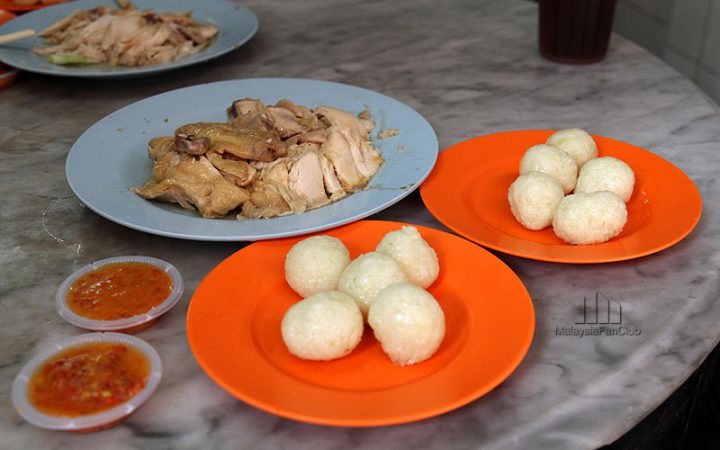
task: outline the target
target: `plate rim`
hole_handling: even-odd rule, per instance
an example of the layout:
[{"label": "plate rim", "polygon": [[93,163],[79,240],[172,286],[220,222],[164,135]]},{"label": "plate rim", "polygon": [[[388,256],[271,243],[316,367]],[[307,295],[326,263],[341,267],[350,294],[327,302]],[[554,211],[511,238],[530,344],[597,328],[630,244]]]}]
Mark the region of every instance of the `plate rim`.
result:
[{"label": "plate rim", "polygon": [[63,0],[55,3],[49,4],[44,4],[42,3],[30,5],[17,5],[12,2],[12,0],[0,0],[0,9],[11,13],[20,12],[26,12],[41,9],[52,6],[59,3],[65,3],[71,0]]},{"label": "plate rim", "polygon": [[[418,111],[401,101],[382,93],[361,87],[343,83],[314,79],[279,77],[256,77],[217,81],[191,85],[159,93],[139,100],[116,110],[95,122],[81,134],[73,144],[67,155],[65,162],[65,178],[74,195],[88,208],[99,215],[113,222],[141,232],[167,237],[188,240],[215,242],[240,242],[265,240],[296,236],[330,229],[368,217],[397,203],[419,188],[431,173],[437,162],[439,151],[438,138],[431,124]],[[281,232],[260,234],[234,233],[230,234],[196,233],[186,233],[169,230],[161,230],[117,217],[104,211],[98,206],[87,201],[86,197],[77,185],[77,181],[73,182],[71,162],[78,152],[77,145],[97,126],[103,125],[105,121],[111,121],[115,115],[125,113],[143,102],[155,101],[164,96],[176,96],[187,90],[205,88],[210,86],[231,85],[242,82],[255,83],[315,83],[327,86],[335,86],[345,90],[368,93],[373,96],[379,96],[400,106],[416,116],[432,135],[433,141],[429,143],[428,148],[434,148],[433,152],[428,152],[429,161],[424,171],[414,182],[414,186],[401,190],[390,200],[359,212],[345,215],[308,228],[291,229]]]},{"label": "plate rim", "polygon": [[[186,332],[188,343],[194,358],[203,371],[212,381],[220,386],[225,392],[239,400],[268,413],[289,419],[317,425],[354,428],[387,426],[404,424],[433,418],[460,408],[474,402],[495,389],[507,380],[516,371],[528,354],[535,338],[537,317],[532,297],[519,275],[502,260],[483,247],[465,239],[442,230],[411,223],[380,220],[361,220],[344,226],[349,227],[377,226],[387,227],[389,231],[404,226],[413,226],[418,228],[421,233],[428,231],[446,239],[462,241],[464,245],[468,245],[488,258],[512,276],[521,293],[517,299],[527,307],[527,326],[524,340],[502,371],[497,372],[490,382],[481,388],[465,394],[456,400],[445,403],[441,406],[427,407],[411,414],[406,412],[401,416],[390,419],[374,418],[355,418],[311,417],[306,413],[287,410],[280,406],[258,400],[251,395],[241,392],[221,377],[215,369],[209,365],[198,352],[198,343],[196,334],[189,331],[195,320],[191,316],[197,307],[196,296],[201,287],[217,268],[250,246],[260,246],[268,243],[264,242],[253,243],[233,253],[212,269],[199,284],[191,300],[186,316]],[[420,383],[442,371],[435,371],[420,380],[413,381],[408,384]],[[327,391],[340,391],[340,389],[320,388]],[[367,395],[364,391],[350,395]],[[288,241],[297,240],[299,237],[290,237]],[[395,390],[399,387],[392,387],[384,390]]]},{"label": "plate rim", "polygon": [[[479,245],[507,254],[532,260],[556,263],[577,264],[599,264],[626,261],[640,258],[660,252],[675,245],[684,239],[695,229],[701,218],[703,206],[702,197],[697,187],[690,177],[674,164],[661,156],[634,144],[601,135],[591,134],[593,138],[598,137],[604,140],[611,141],[627,146],[633,147],[638,153],[650,158],[656,158],[666,164],[683,177],[683,182],[687,182],[696,201],[697,211],[693,211],[688,217],[692,216],[686,228],[671,239],[665,241],[661,244],[650,247],[641,251],[602,257],[572,257],[545,255],[521,250],[495,243],[465,230],[459,225],[446,219],[437,204],[428,200],[428,192],[433,184],[432,180],[428,183],[424,183],[420,188],[420,194],[424,205],[437,220],[454,232]],[[551,133],[558,130],[552,129],[525,129],[521,130],[511,130],[484,134],[461,141],[443,150],[438,159],[443,158],[443,155],[452,155],[456,152],[460,152],[463,146],[477,140],[494,136],[533,133]],[[569,244],[563,244],[569,248],[578,248],[583,247]],[[433,176],[439,176],[436,170]],[[608,242],[594,245],[603,245]],[[453,156],[444,156],[448,158]]]}]

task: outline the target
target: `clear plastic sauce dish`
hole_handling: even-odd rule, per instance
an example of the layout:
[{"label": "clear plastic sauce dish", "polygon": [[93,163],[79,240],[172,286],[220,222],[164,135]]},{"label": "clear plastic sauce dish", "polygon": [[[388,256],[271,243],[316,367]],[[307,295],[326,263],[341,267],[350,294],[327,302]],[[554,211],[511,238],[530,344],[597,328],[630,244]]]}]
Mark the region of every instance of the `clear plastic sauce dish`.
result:
[{"label": "clear plastic sauce dish", "polygon": [[61,340],[40,352],[24,366],[13,382],[11,396],[14,407],[21,417],[31,424],[45,429],[84,432],[97,431],[117,424],[143,404],[155,391],[162,377],[162,363],[156,351],[146,342],[136,337],[119,333],[89,333]]},{"label": "clear plastic sauce dish", "polygon": [[121,256],[101,260],[84,266],[65,279],[58,289],[56,297],[56,308],[61,317],[77,327],[97,331],[116,331],[128,333],[138,332],[152,325],[178,302],[184,290],[183,280],[178,270],[168,262],[155,258],[143,256]]}]

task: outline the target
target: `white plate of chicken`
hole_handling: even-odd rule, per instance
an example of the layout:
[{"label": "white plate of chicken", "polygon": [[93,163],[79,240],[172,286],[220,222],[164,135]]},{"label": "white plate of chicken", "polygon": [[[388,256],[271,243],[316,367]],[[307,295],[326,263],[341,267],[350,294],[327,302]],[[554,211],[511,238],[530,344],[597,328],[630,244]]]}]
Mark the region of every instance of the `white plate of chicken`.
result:
[{"label": "white plate of chicken", "polygon": [[0,34],[30,29],[39,31],[35,37],[14,42],[0,47],[0,61],[23,70],[51,75],[91,78],[124,78],[149,75],[203,62],[231,51],[249,40],[259,28],[257,18],[249,9],[232,0],[211,0],[200,2],[189,0],[78,0],[53,6],[24,15],[0,27]]},{"label": "white plate of chicken", "polygon": [[394,204],[415,190],[427,178],[435,163],[438,151],[437,137],[428,122],[416,111],[396,100],[376,92],[343,84],[315,80],[272,78],[261,78],[218,82],[184,88],[147,98],[113,113],[89,128],[73,145],[66,162],[66,175],[71,188],[82,202],[102,216],[133,229],[176,238],[213,241],[250,241],[306,234],[342,225],[368,216]]}]

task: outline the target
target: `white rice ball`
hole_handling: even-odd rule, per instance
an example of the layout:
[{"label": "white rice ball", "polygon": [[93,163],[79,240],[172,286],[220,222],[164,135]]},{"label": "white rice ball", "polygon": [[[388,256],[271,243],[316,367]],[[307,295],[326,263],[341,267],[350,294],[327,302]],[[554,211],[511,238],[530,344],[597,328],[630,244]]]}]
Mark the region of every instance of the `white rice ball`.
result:
[{"label": "white rice ball", "polygon": [[338,290],[346,293],[353,297],[364,314],[367,314],[370,305],[376,295],[391,284],[408,281],[408,278],[397,261],[391,257],[382,253],[370,252],[358,257],[349,264],[341,274],[338,284]]},{"label": "white rice ball", "polygon": [[385,254],[395,259],[400,265],[407,276],[410,282],[427,289],[437,278],[439,273],[439,265],[437,256],[434,250],[422,237],[416,228],[411,226],[403,226],[401,229],[387,233],[376,248],[376,252]]},{"label": "white rice ball", "polygon": [[293,246],[286,256],[285,265],[285,278],[293,290],[303,297],[309,296],[322,291],[335,290],[341,274],[350,262],[350,254],[340,239],[324,235],[310,237],[299,242]]},{"label": "white rice ball", "polygon": [[561,201],[556,209],[553,221],[553,230],[557,236],[568,243],[580,245],[602,243],[620,234],[627,221],[627,211],[626,206],[622,199],[614,193],[605,191],[590,193],[578,193],[567,196]]},{"label": "white rice ball", "polygon": [[511,185],[508,192],[508,199],[512,213],[518,222],[526,228],[533,230],[541,230],[551,225],[555,209],[564,196],[563,188],[557,180],[542,172],[529,172],[518,177]]},{"label": "white rice ball", "polygon": [[585,131],[580,128],[559,130],[548,138],[547,144],[554,146],[567,153],[574,159],[579,169],[588,161],[597,157],[598,153],[596,144],[592,137]]},{"label": "white rice ball", "polygon": [[571,192],[575,186],[577,175],[577,166],[573,158],[558,148],[544,144],[540,144],[531,147],[526,151],[520,162],[520,175],[535,171],[544,173],[556,179],[561,185],[565,193]]},{"label": "white rice ball", "polygon": [[363,332],[363,316],[354,300],[346,294],[338,291],[328,291],[315,294],[297,303],[290,307],[283,318],[281,325],[282,338],[291,354],[303,359],[325,361],[342,357],[350,353],[360,343]]},{"label": "white rice ball", "polygon": [[590,161],[585,164],[580,171],[575,190],[575,192],[586,192],[609,191],[614,193],[624,200],[624,202],[628,202],[632,195],[634,187],[635,178],[634,173],[628,164],[614,157],[602,157]]},{"label": "white rice ball", "polygon": [[401,283],[392,285],[381,291],[370,306],[368,322],[384,351],[394,363],[401,365],[411,365],[427,359],[438,349],[445,335],[445,319],[443,310],[431,294],[416,285],[408,283]]}]

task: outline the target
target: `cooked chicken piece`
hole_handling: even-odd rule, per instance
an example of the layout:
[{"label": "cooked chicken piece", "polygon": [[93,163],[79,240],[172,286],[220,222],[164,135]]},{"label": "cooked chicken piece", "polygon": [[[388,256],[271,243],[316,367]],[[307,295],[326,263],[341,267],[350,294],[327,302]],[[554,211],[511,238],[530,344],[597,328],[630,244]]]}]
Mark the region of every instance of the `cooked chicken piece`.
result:
[{"label": "cooked chicken piece", "polygon": [[[180,26],[185,27],[191,26],[196,23],[192,18],[192,12],[188,12],[190,11],[180,13],[166,12],[159,14],[156,20],[161,22],[170,23]],[[145,11],[146,13],[149,11]]]},{"label": "cooked chicken piece", "polygon": [[107,16],[111,21],[102,39],[100,47],[103,51],[107,51],[113,47],[117,43],[138,32],[143,25],[143,19],[138,15],[128,15],[124,16],[120,16],[112,20],[112,16]]},{"label": "cooked chicken piece", "polygon": [[84,64],[106,62],[112,65],[122,64],[131,66],[153,64],[175,60],[198,52],[207,47],[218,32],[214,25],[201,25],[193,21],[190,13],[156,13],[152,10],[140,11],[129,3],[126,7],[119,9],[100,7],[84,11],[77,11],[47,28],[41,34],[52,47],[40,48],[32,48],[35,53],[48,56],[51,62],[59,64]]},{"label": "cooked chicken piece", "polygon": [[54,23],[45,29],[41,31],[38,35],[41,37],[47,37],[65,30],[75,21],[88,14],[84,11],[76,10],[76,11]]},{"label": "cooked chicken piece", "polygon": [[174,144],[177,151],[184,152],[193,155],[200,155],[204,154],[209,150],[211,141],[206,137],[199,137],[180,133],[175,135]]},{"label": "cooked chicken piece", "polygon": [[110,26],[114,21],[122,19],[122,18],[108,14],[109,15],[104,15],[89,24],[80,31],[77,37],[81,39],[84,42],[90,45],[100,46],[108,32]]},{"label": "cooked chicken piece", "polygon": [[307,128],[300,124],[297,117],[288,109],[277,107],[266,107],[266,113],[271,124],[277,131],[281,138],[285,139],[291,136],[307,131]]},{"label": "cooked chicken piece", "polygon": [[382,163],[383,159],[375,149],[366,141],[358,139],[351,131],[344,127],[334,126],[329,129],[328,138],[321,148],[324,155],[332,162],[339,181],[346,191],[351,192],[365,186],[368,180]]},{"label": "cooked chicken piece", "polygon": [[275,192],[280,195],[289,207],[291,212],[302,212],[306,210],[307,206],[304,200],[297,195],[290,189],[289,180],[289,174],[290,168],[287,166],[289,161],[285,158],[281,158],[270,164],[262,171],[261,178],[265,187]]},{"label": "cooked chicken piece", "polygon": [[251,128],[269,131],[273,128],[266,113],[264,105],[258,100],[248,98],[244,98],[239,100],[234,101],[232,105],[228,108],[227,113],[229,118],[228,125],[239,128]]},{"label": "cooked chicken piece", "polygon": [[286,146],[291,146],[297,144],[309,143],[320,144],[324,143],[327,138],[327,129],[319,129],[310,131],[293,136],[285,141]]},{"label": "cooked chicken piece", "polygon": [[63,52],[65,48],[65,45],[56,45],[47,47],[39,48],[34,48],[32,49],[33,53],[35,53],[42,56],[46,56],[51,55],[58,52]]},{"label": "cooked chicken piece", "polygon": [[97,63],[102,62],[105,58],[105,54],[94,46],[84,44],[80,44],[77,48],[73,49],[73,53],[82,57],[87,61],[91,61]]},{"label": "cooked chicken piece", "polygon": [[245,186],[252,182],[257,171],[245,161],[228,158],[223,158],[223,155],[213,152],[209,152],[206,156],[210,163],[218,169],[222,175],[239,186]]},{"label": "cooked chicken piece", "polygon": [[320,157],[322,171],[325,191],[329,196],[331,201],[336,201],[347,196],[347,192],[343,188],[336,175],[335,170],[331,162],[325,155],[321,154]]},{"label": "cooked chicken piece", "polygon": [[240,129],[254,129],[269,132],[277,133],[273,126],[271,124],[267,114],[263,111],[259,113],[248,113],[228,120],[228,125]]},{"label": "cooked chicken piece", "polygon": [[366,178],[366,181],[376,173],[384,160],[380,154],[371,144],[369,140],[359,139],[349,128],[338,128],[337,131],[344,136],[349,145],[355,166],[362,176]]},{"label": "cooked chicken piece", "polygon": [[175,144],[175,137],[171,136],[163,136],[151,139],[148,145],[148,155],[153,161],[157,161],[161,157],[167,153],[174,150]]},{"label": "cooked chicken piece", "polygon": [[178,60],[197,53],[204,48],[196,46],[190,41],[186,41],[176,47],[176,51],[175,55],[174,60]]},{"label": "cooked chicken piece", "polygon": [[311,131],[321,127],[321,123],[317,116],[308,108],[301,105],[298,105],[287,99],[282,99],[276,103],[275,107],[287,109],[293,113],[301,125]]},{"label": "cooked chicken piece", "polygon": [[180,26],[178,29],[181,33],[193,41],[197,45],[201,45],[205,43],[210,41],[218,32],[218,28],[212,25],[197,25],[193,26]]},{"label": "cooked chicken piece", "polygon": [[249,160],[247,162],[255,169],[258,171],[261,171],[265,169],[268,165],[272,164],[272,162],[266,162]]},{"label": "cooked chicken piece", "polygon": [[241,214],[236,217],[239,219],[248,218],[253,219],[268,218],[290,214],[290,208],[280,195],[276,191],[266,188],[262,182],[257,182],[253,184],[249,200],[243,203]]},{"label": "cooked chicken piece", "polygon": [[259,100],[248,98],[244,98],[237,100],[233,101],[232,105],[228,108],[227,112],[229,118],[236,118],[248,114],[256,114],[264,112],[264,105]]},{"label": "cooked chicken piece", "polygon": [[170,151],[166,151],[156,159],[152,169],[153,171],[154,179],[160,181],[170,176],[181,161],[183,156],[175,151],[171,149]]},{"label": "cooked chicken piece", "polygon": [[396,128],[388,128],[390,129],[385,129],[378,132],[377,137],[379,139],[384,139],[397,136],[399,135],[399,130]]},{"label": "cooked chicken piece", "polygon": [[178,203],[186,209],[193,205],[199,210],[203,217],[211,218],[224,216],[231,210],[236,208],[250,197],[248,192],[225,179],[217,169],[204,157],[194,158],[190,156],[176,153],[168,153],[164,158],[172,156],[173,160],[164,173],[166,177],[160,181],[154,180],[147,183],[141,188],[131,188],[132,191],[148,199],[156,199]]},{"label": "cooked chicken piece", "polygon": [[182,126],[176,130],[176,135],[182,134],[189,136],[210,138],[211,144],[211,149],[219,153],[229,153],[243,159],[264,161],[268,162],[285,155],[286,151],[277,133],[255,129],[237,128],[222,123],[197,123]]},{"label": "cooked chicken piece", "polygon": [[288,183],[290,192],[304,201],[307,209],[311,209],[323,206],[331,202],[325,191],[321,161],[319,155],[314,151],[306,151],[294,159],[289,174],[289,179]]},{"label": "cooked chicken piece", "polygon": [[316,152],[320,150],[320,145],[313,143],[304,143],[302,144],[294,144],[289,146],[287,150],[287,156],[292,158],[303,154],[308,151],[314,151]]},{"label": "cooked chicken piece", "polygon": [[147,64],[147,60],[150,56],[148,51],[152,48],[160,45],[167,40],[171,33],[171,29],[166,25],[161,26],[141,29],[130,38],[122,42],[114,48],[109,63],[131,66],[143,65]]},{"label": "cooked chicken piece", "polygon": [[166,63],[174,60],[177,52],[177,48],[173,45],[161,45],[148,49],[148,57],[152,64]]},{"label": "cooked chicken piece", "polygon": [[[297,213],[324,206],[366,186],[369,180],[379,169],[384,160],[369,138],[369,131],[375,127],[367,112],[358,117],[344,111],[327,107],[318,108],[316,112],[283,99],[274,106],[266,106],[257,100],[245,98],[234,102],[228,110],[228,123],[194,123],[178,127],[174,136],[157,138],[150,141],[148,153],[155,162],[153,169],[155,180],[134,191],[146,197],[176,202],[185,208],[197,207],[205,217],[214,217],[241,205],[239,218],[267,218]],[[239,202],[214,204],[209,198],[217,194]],[[241,190],[234,192],[229,185]]]},{"label": "cooked chicken piece", "polygon": [[334,166],[338,179],[344,190],[351,192],[354,191],[356,186],[360,186],[364,184],[365,180],[355,166],[349,144],[342,133],[336,130],[329,132],[326,142],[322,145],[321,150]]},{"label": "cooked chicken piece", "polygon": [[369,140],[369,134],[375,126],[374,121],[366,119],[361,119],[343,110],[325,106],[321,106],[314,111],[330,126],[334,126],[346,128],[356,133],[360,139]]}]

